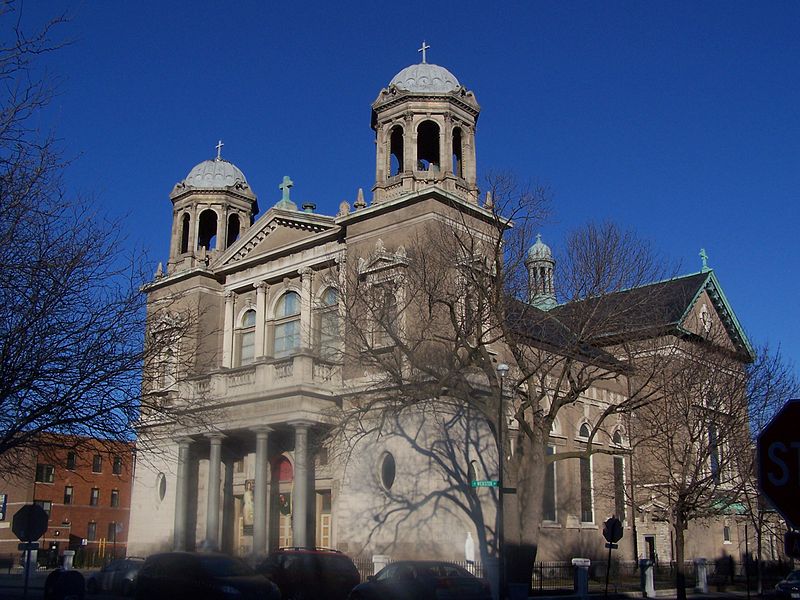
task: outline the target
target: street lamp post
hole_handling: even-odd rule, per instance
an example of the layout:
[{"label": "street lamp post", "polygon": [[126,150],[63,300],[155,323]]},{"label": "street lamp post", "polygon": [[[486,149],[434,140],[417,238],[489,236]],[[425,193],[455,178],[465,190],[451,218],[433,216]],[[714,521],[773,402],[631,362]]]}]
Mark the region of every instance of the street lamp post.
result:
[{"label": "street lamp post", "polygon": [[498,485],[497,530],[497,545],[499,578],[498,595],[500,600],[505,599],[506,579],[506,566],[504,554],[504,467],[505,462],[503,436],[504,412],[504,381],[509,369],[508,363],[500,363],[495,367],[500,378],[496,434],[498,451]]}]

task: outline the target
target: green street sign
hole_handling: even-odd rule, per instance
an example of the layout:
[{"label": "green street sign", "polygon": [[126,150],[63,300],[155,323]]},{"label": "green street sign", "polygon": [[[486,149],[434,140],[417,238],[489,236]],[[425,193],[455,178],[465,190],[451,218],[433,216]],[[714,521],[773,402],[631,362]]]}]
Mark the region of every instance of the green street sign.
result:
[{"label": "green street sign", "polygon": [[475,480],[471,482],[471,487],[475,488],[482,487],[499,487],[499,481],[495,480]]}]

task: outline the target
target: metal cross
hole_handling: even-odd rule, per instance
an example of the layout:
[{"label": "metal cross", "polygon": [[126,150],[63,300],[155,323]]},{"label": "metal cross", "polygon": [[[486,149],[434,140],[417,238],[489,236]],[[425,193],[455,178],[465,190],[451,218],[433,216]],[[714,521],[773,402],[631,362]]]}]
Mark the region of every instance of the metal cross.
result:
[{"label": "metal cross", "polygon": [[216,146],[217,151],[217,155],[216,159],[221,161],[221,150],[224,145],[221,139]]},{"label": "metal cross", "polygon": [[293,182],[288,176],[284,176],[282,182],[278,187],[282,190],[282,201],[290,201],[290,188],[293,187]]},{"label": "metal cross", "polygon": [[704,248],[701,248],[699,255],[701,257],[702,263],[702,271],[705,272],[709,270],[708,263],[707,265],[708,257],[708,256]]},{"label": "metal cross", "polygon": [[431,48],[430,47],[429,45],[426,45],[425,41],[423,41],[422,46],[419,50],[417,51],[422,53],[422,63],[425,64],[426,62],[426,50]]}]

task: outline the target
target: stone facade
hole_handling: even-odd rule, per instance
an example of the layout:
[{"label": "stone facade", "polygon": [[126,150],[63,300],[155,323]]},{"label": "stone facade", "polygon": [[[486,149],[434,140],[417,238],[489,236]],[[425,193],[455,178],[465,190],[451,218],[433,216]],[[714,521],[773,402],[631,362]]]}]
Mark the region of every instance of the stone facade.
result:
[{"label": "stone facade", "polygon": [[[353,555],[463,559],[467,536],[489,545],[496,511],[493,491],[479,490],[481,527],[459,507],[464,497],[457,489],[437,502],[415,507],[414,502],[452,487],[452,481],[425,451],[447,438],[459,456],[478,457],[475,478],[490,480],[497,478],[497,451],[487,419],[440,407],[437,413],[403,413],[388,431],[363,435],[351,449],[325,442],[343,408],[376,386],[365,366],[337,360],[337,349],[352,342],[345,337],[343,291],[349,269],[382,286],[407,259],[404,245],[429,224],[453,223],[474,232],[490,231],[496,224],[491,205],[478,201],[475,129],[480,110],[474,95],[444,68],[422,62],[400,72],[372,104],[376,146],[376,176],[369,205],[360,190],[353,205],[343,202],[337,216],[319,215],[311,205],[298,207],[291,198],[291,180],[284,176],[281,198],[256,220],[257,200],[242,171],[220,157],[200,163],[171,192],[173,222],[169,261],[147,288],[151,339],[167,340],[161,360],[146,369],[143,390],[148,399],[172,410],[144,413],[139,431],[149,450],[136,469],[129,544],[130,553],[143,556],[159,550],[213,547],[240,555],[259,554],[284,545],[336,547]],[[553,504],[541,526],[540,561],[603,555],[602,523],[613,514],[625,518],[621,557],[643,556],[650,537],[660,557],[669,543],[664,528],[647,513],[631,509],[630,456],[594,455],[582,473],[578,459],[558,461],[547,475]],[[583,427],[593,423],[607,406],[624,399],[624,383],[610,379],[587,389],[578,406],[562,412],[550,436],[554,453],[584,449]],[[548,309],[555,306],[550,252],[540,241],[530,255],[532,305]],[[625,448],[627,423],[620,417],[593,442],[598,447]]]}]

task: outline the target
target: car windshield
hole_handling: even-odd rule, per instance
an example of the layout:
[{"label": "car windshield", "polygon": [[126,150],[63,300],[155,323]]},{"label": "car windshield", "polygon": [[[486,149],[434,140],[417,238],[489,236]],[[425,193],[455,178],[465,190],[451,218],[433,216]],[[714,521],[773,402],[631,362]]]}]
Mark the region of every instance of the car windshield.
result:
[{"label": "car windshield", "polygon": [[243,561],[234,558],[222,556],[205,556],[199,558],[201,569],[205,572],[215,577],[247,576],[255,574]]}]

